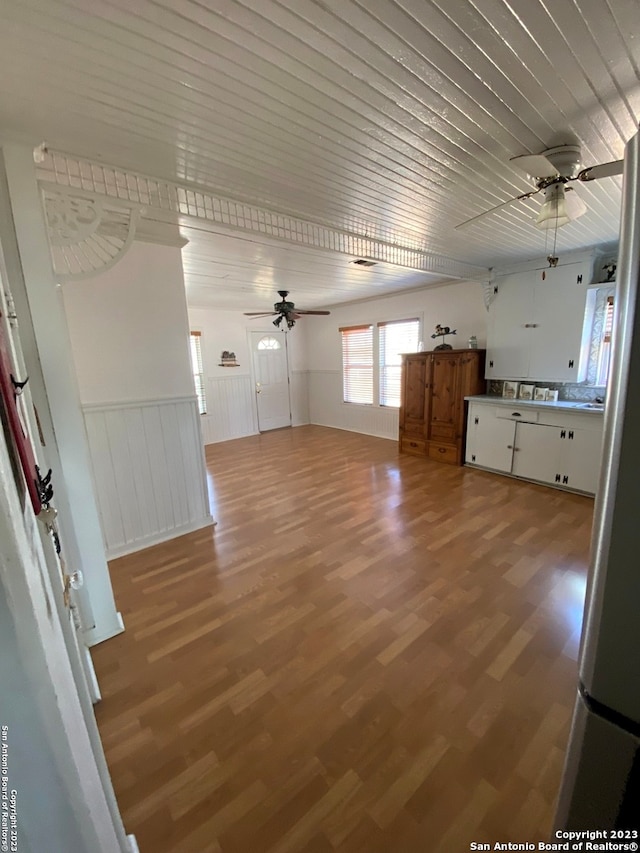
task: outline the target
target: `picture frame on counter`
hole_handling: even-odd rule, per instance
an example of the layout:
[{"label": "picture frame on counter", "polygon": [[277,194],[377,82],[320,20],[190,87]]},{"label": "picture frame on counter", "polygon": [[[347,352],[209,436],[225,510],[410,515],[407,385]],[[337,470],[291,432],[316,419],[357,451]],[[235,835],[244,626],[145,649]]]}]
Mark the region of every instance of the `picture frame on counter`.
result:
[{"label": "picture frame on counter", "polygon": [[534,400],[537,401],[543,402],[547,400],[547,395],[551,389],[548,388],[536,387],[534,391]]},{"label": "picture frame on counter", "polygon": [[505,380],[503,384],[503,392],[502,397],[508,399],[516,399],[518,395],[518,391],[520,383],[511,381]]},{"label": "picture frame on counter", "polygon": [[558,393],[559,393],[557,389],[547,389],[545,397],[545,401],[550,402],[558,402]]},{"label": "picture frame on counter", "polygon": [[535,385],[522,383],[519,390],[519,399],[526,400],[532,400],[534,395]]}]

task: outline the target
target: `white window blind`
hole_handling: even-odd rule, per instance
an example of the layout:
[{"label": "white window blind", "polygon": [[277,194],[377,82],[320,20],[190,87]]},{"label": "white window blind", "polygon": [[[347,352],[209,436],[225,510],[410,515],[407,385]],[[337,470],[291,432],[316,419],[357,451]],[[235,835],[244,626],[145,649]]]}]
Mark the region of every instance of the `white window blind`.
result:
[{"label": "white window blind", "polygon": [[609,369],[611,350],[611,344],[613,328],[614,296],[607,296],[604,311],[602,334],[598,356],[597,371],[595,383],[603,386],[607,385]]},{"label": "white window blind", "polygon": [[343,375],[343,398],[344,402],[373,405],[373,325],[368,325],[340,328],[342,343]]},{"label": "white window blind", "polygon": [[190,349],[192,369],[195,389],[197,396],[200,414],[206,414],[206,403],[204,387],[204,381],[201,346],[201,332],[197,331],[190,331]]},{"label": "white window blind", "polygon": [[613,320],[614,296],[608,296],[606,302],[604,323],[603,340],[604,343],[611,343],[613,324]]},{"label": "white window blind", "polygon": [[378,323],[379,345],[379,402],[381,406],[399,407],[401,392],[401,353],[416,352],[418,348],[420,323],[418,319],[412,319]]}]

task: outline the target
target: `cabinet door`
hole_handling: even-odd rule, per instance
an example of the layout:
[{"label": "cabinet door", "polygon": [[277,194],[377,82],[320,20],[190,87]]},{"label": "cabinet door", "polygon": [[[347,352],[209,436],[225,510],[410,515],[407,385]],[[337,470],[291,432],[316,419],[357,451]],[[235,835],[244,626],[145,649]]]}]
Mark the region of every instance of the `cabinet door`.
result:
[{"label": "cabinet door", "polygon": [[[470,349],[460,356],[458,391],[462,398],[469,396],[482,395],[486,392],[486,384],[484,378],[484,367],[485,351],[481,350],[472,350]],[[461,406],[459,410],[460,422],[459,420],[460,429],[464,428],[464,406]]]},{"label": "cabinet door", "polygon": [[563,445],[562,475],[568,479],[564,484],[571,488],[592,494],[596,494],[602,458],[602,429],[589,430],[581,429],[572,430],[567,428],[566,438]]},{"label": "cabinet door", "polygon": [[402,401],[400,417],[400,423],[401,431],[407,436],[426,438],[428,412],[426,411],[428,399],[426,387],[429,383],[429,373],[430,361],[429,357],[420,355],[416,356],[411,355],[404,358],[403,373]]},{"label": "cabinet door", "polygon": [[546,483],[555,483],[557,478],[561,473],[561,458],[563,446],[560,427],[526,423],[518,423],[515,435],[515,442],[512,473],[517,476]]},{"label": "cabinet door", "polygon": [[432,385],[430,423],[429,438],[455,440],[458,430],[459,413],[463,404],[458,388],[460,376],[459,368],[461,356],[435,353],[432,358],[432,368],[431,381]]},{"label": "cabinet door", "polygon": [[497,278],[494,287],[498,289],[489,310],[487,356],[485,378],[525,378],[529,376],[529,347],[533,321],[533,283],[534,273],[526,272]]},{"label": "cabinet door", "polygon": [[582,262],[536,272],[533,293],[534,304],[532,317],[528,322],[536,323],[530,336],[529,376],[537,380],[565,381],[577,381],[578,374],[587,289],[587,266]]},{"label": "cabinet door", "polygon": [[513,453],[514,438],[516,423],[507,419],[499,419],[495,417],[494,411],[491,407],[482,405],[471,405],[469,411],[465,462],[500,471],[511,473]]}]

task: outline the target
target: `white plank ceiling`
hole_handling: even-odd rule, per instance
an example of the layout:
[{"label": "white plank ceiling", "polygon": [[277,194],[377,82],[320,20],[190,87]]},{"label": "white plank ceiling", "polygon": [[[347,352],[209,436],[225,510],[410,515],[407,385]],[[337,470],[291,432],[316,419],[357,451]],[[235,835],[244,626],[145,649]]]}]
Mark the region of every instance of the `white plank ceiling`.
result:
[{"label": "white plank ceiling", "polygon": [[[532,188],[526,176],[508,164],[509,157],[576,139],[581,145],[584,165],[619,159],[640,118],[640,17],[637,0],[201,0],[4,0],[0,4],[0,120],[4,133],[34,144],[44,140],[52,148],[209,191],[336,229],[486,267],[547,254],[545,235],[533,226],[539,197],[508,207],[465,230],[454,231],[455,224]],[[255,310],[273,302],[277,289],[290,289],[300,306],[315,307],[432,283],[440,277],[382,263],[368,272],[353,267],[345,255],[287,245],[246,233],[235,237],[184,216],[179,221],[188,239],[184,268],[191,302]],[[617,240],[621,179],[611,178],[576,186],[590,211],[558,232],[558,252]]]}]

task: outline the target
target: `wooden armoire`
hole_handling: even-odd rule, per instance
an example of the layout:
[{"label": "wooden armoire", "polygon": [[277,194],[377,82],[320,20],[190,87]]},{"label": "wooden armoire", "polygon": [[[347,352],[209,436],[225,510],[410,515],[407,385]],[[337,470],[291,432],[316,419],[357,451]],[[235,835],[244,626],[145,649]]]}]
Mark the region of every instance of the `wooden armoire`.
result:
[{"label": "wooden armoire", "polygon": [[485,394],[485,350],[474,349],[444,350],[402,355],[402,392],[399,416],[400,446],[401,451],[460,466],[464,458],[464,444],[466,428],[466,413],[465,396]]}]

